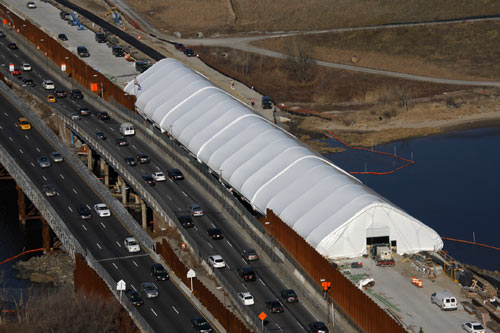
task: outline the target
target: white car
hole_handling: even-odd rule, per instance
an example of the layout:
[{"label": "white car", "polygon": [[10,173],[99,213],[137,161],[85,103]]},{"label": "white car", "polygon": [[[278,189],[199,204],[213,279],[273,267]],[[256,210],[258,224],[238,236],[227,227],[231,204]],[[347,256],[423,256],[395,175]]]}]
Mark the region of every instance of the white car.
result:
[{"label": "white car", "polygon": [[238,298],[243,304],[248,306],[250,305],[254,305],[254,297],[248,292],[241,292],[239,293],[238,294]]},{"label": "white car", "polygon": [[465,331],[473,333],[484,333],[486,332],[483,326],[478,322],[466,322],[462,324],[462,327]]},{"label": "white car", "polygon": [[23,71],[31,71],[32,69],[31,65],[27,63],[22,63],[24,64],[20,64],[22,65],[20,66]]},{"label": "white car", "polygon": [[27,8],[33,9],[37,8],[36,4],[34,2],[30,1],[31,2],[27,2]]},{"label": "white car", "polygon": [[47,90],[53,90],[55,89],[55,85],[53,81],[49,80],[44,80],[42,83],[42,87],[46,89]]},{"label": "white car", "polygon": [[137,241],[133,237],[129,237],[124,240],[124,244],[128,251],[132,253],[141,251],[140,250],[140,247]]},{"label": "white car", "polygon": [[106,204],[102,203],[99,203],[94,205],[94,209],[100,218],[101,217],[107,217],[111,216],[111,213]]},{"label": "white car", "polygon": [[194,216],[203,216],[204,214],[204,212],[201,207],[197,204],[190,204],[188,207],[188,209],[191,215]]},{"label": "white car", "polygon": [[208,257],[208,261],[214,269],[215,268],[225,268],[226,266],[226,264],[223,258],[219,255],[213,255]]},{"label": "white car", "polygon": [[157,182],[164,181],[166,180],[166,177],[164,173],[160,171],[157,171],[152,174],[153,179]]}]

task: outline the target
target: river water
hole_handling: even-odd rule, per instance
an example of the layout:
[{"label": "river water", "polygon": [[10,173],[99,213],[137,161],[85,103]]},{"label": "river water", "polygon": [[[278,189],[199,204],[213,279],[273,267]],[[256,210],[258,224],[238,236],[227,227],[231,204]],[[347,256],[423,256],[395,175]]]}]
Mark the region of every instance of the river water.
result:
[{"label": "river water", "polygon": [[[500,248],[500,128],[486,128],[422,138],[412,139],[374,147],[372,149],[393,153],[406,158],[415,160],[415,164],[388,175],[355,175],[364,183],[410,214],[435,230],[443,237],[448,237],[486,244]],[[354,150],[347,148],[346,152],[326,155],[332,162],[347,171],[369,171],[382,172],[391,170],[406,163],[385,155],[375,154],[371,152]],[[459,261],[491,270],[500,270],[500,251],[466,244],[444,240],[444,248]],[[332,138],[327,144],[334,147],[344,147]]]}]

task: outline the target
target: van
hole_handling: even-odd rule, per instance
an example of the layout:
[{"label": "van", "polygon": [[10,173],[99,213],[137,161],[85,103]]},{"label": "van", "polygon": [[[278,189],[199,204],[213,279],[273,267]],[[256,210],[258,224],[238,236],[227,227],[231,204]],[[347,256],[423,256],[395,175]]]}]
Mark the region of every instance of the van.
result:
[{"label": "van", "polygon": [[431,303],[437,304],[441,309],[442,310],[456,310],[458,309],[457,302],[456,298],[450,292],[446,291],[435,291],[431,296]]},{"label": "van", "polygon": [[128,136],[135,135],[135,130],[132,124],[130,123],[124,123],[120,125],[120,133],[124,136]]},{"label": "van", "polygon": [[96,32],[95,35],[95,40],[99,43],[106,43],[107,41],[106,34],[103,32]]}]

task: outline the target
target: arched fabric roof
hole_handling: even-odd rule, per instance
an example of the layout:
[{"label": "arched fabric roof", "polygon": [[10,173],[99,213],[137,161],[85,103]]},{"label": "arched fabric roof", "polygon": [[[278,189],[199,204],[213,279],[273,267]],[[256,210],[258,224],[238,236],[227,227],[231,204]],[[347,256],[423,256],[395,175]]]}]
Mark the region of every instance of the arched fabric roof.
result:
[{"label": "arched fabric roof", "polygon": [[398,253],[414,253],[420,251],[441,249],[444,243],[434,230],[415,219],[303,144],[292,135],[277,127],[191,69],[174,59],[167,58],[161,60],[125,87],[126,92],[137,96],[136,108],[144,116],[158,125],[163,131],[167,131],[194,154],[199,160],[207,165],[250,202],[255,209],[263,213],[269,208],[300,235],[320,253],[330,258],[354,257],[366,254],[366,237],[389,236],[390,241],[396,241]]}]

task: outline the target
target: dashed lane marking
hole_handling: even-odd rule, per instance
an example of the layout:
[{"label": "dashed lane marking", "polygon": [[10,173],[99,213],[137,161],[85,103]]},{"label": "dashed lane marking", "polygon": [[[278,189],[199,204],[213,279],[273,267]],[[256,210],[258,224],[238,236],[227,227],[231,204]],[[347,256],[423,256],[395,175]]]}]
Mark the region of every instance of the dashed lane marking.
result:
[{"label": "dashed lane marking", "polygon": [[63,180],[65,179],[63,175],[61,173],[60,176]]},{"label": "dashed lane marking", "polygon": [[76,188],[75,190],[74,188],[72,189],[75,194],[77,194]]},{"label": "dashed lane marking", "polygon": [[115,267],[115,269],[118,269],[117,265],[114,263],[112,263],[113,267]]},{"label": "dashed lane marking", "polygon": [[121,247],[121,244],[117,241],[115,241],[116,244],[120,247]]},{"label": "dashed lane marking", "polygon": [[87,231],[87,227],[86,229],[85,225],[82,224],[82,228],[86,231]]},{"label": "dashed lane marking", "polygon": [[98,244],[100,243],[96,243],[98,248],[101,250],[102,250],[102,247]]},{"label": "dashed lane marking", "polygon": [[172,308],[178,315],[179,313],[179,312],[173,305]]},{"label": "dashed lane marking", "polygon": [[137,268],[138,266],[138,265],[133,259],[132,262]]},{"label": "dashed lane marking", "polygon": [[71,212],[73,212],[73,210],[69,205],[68,208],[70,211]]},{"label": "dashed lane marking", "polygon": [[228,245],[232,247],[233,247],[231,243],[228,241],[227,240]]},{"label": "dashed lane marking", "polygon": [[103,228],[107,228],[106,227],[103,223],[104,222],[99,223],[101,224]]},{"label": "dashed lane marking", "polygon": [[150,308],[151,312],[152,311],[155,316],[158,316],[156,312],[155,312],[153,308]]}]

